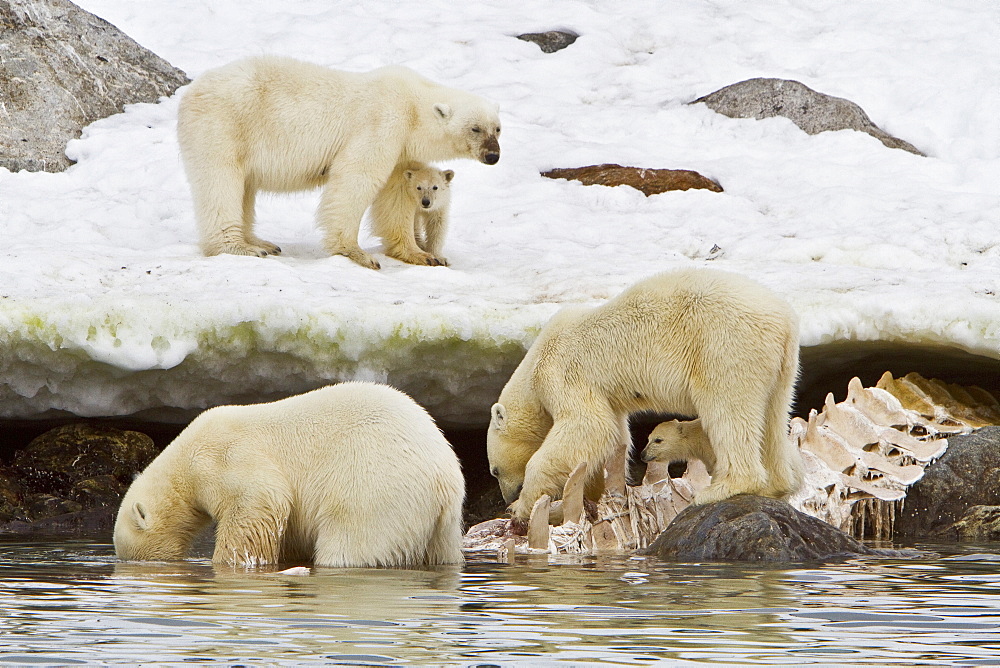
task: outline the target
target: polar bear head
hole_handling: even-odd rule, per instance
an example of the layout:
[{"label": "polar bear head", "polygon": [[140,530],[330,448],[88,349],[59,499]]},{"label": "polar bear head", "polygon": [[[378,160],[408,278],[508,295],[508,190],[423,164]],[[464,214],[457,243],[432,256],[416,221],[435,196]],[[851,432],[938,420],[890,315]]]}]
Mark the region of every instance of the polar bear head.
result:
[{"label": "polar bear head", "polygon": [[448,194],[450,183],[454,175],[454,170],[440,170],[431,166],[414,163],[404,171],[404,176],[407,182],[409,194],[421,209],[427,211],[433,211],[448,204]]},{"label": "polar bear head", "polygon": [[197,533],[210,522],[210,518],[194,509],[189,502],[185,501],[161,470],[148,468],[135,479],[123,498],[115,524],[113,538],[116,553],[119,559],[127,561],[167,560],[178,560],[185,557]]},{"label": "polar bear head", "polygon": [[438,122],[444,125],[444,133],[452,143],[452,148],[456,156],[476,158],[481,162],[490,165],[496,164],[500,158],[499,136],[501,131],[498,106],[478,96],[458,91],[451,91],[453,99],[451,102],[437,102],[433,107]]},{"label": "polar bear head", "polygon": [[552,424],[551,418],[543,411],[537,413],[515,403],[508,405],[497,403],[491,408],[491,419],[487,434],[487,451],[491,474],[497,479],[505,502],[509,504],[518,499],[524,482],[528,462],[541,445]]},{"label": "polar bear head", "polygon": [[702,427],[700,419],[686,421],[671,420],[658,424],[649,435],[647,445],[641,455],[642,461],[667,463],[692,459],[702,460],[710,474],[715,467],[716,461],[709,439]]}]

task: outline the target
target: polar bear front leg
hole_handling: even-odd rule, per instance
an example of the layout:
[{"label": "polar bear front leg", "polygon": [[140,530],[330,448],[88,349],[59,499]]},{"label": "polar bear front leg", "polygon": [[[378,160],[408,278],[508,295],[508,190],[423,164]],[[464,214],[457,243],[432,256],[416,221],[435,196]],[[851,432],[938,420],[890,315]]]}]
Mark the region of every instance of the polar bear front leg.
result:
[{"label": "polar bear front leg", "polygon": [[422,243],[419,244],[421,248],[435,258],[444,266],[449,266],[447,259],[442,256],[444,241],[448,225],[448,219],[446,211],[434,211],[424,215],[422,225],[424,233]]},{"label": "polar bear front leg", "polygon": [[527,463],[524,482],[519,498],[511,505],[512,516],[517,520],[527,521],[534,503],[544,494],[548,494],[552,499],[559,499],[566,481],[573,469],[581,462],[587,462],[589,473],[587,487],[588,497],[594,490],[603,490],[604,465],[621,440],[619,420],[612,414],[588,407],[589,414],[557,419],[542,444]]},{"label": "polar bear front leg", "polygon": [[239,566],[255,566],[279,563],[281,546],[291,509],[290,500],[265,488],[246,489],[236,493],[232,506],[217,518],[216,536],[213,562]]}]

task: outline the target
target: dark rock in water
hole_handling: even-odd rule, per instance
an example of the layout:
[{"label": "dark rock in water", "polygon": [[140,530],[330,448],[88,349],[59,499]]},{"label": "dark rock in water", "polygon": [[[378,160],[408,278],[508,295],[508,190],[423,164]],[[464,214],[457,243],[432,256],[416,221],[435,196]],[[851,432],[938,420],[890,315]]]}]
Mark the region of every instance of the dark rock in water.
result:
[{"label": "dark rock in water", "polygon": [[540,33],[527,33],[516,36],[518,39],[531,42],[537,44],[544,53],[553,53],[567,47],[576,41],[578,35],[573,33],[562,31],[549,31]]},{"label": "dark rock in water", "polygon": [[850,129],[864,132],[878,139],[887,147],[902,149],[918,155],[925,155],[907,142],[891,136],[873,123],[861,107],[851,101],[820,93],[799,82],[791,80],[764,78],[755,78],[731,85],[696,100],[691,104],[704,103],[716,112],[734,118],[751,118],[760,119],[777,116],[787,117],[808,134],[817,134],[821,132]]},{"label": "dark rock in water", "polygon": [[834,560],[859,556],[910,557],[918,556],[918,552],[870,548],[838,529],[820,520],[801,513],[783,501],[751,495],[739,495],[716,503],[689,507],[679,514],[644,552],[666,560],[691,562],[705,561],[793,562]]},{"label": "dark rock in water", "polygon": [[117,509],[107,508],[84,510],[49,517],[31,522],[21,521],[13,521],[0,526],[0,533],[60,535],[71,534],[82,534],[107,533],[113,529]]},{"label": "dark rock in water", "polygon": [[673,190],[706,189],[715,192],[723,192],[722,187],[718,183],[691,170],[680,170],[628,167],[610,163],[576,168],[558,168],[542,172],[542,176],[555,179],[559,178],[579,181],[585,185],[597,185],[612,186],[627,185],[641,191],[648,196]]},{"label": "dark rock in water", "polygon": [[134,475],[142,470],[158,453],[152,439],[143,433],[84,423],[78,423],[57,427],[35,438],[26,448],[14,454],[12,469],[19,474],[21,483],[33,491],[65,496],[73,485],[82,480],[99,476],[111,476],[119,483],[127,487]]},{"label": "dark rock in water", "polygon": [[[97,525],[107,524],[107,516],[113,517],[122,496],[137,473],[141,472],[158,453],[152,439],[145,434],[92,424],[70,424],[49,431],[34,439],[26,448],[15,453],[12,466],[0,471],[0,531],[85,531]],[[64,518],[56,522],[48,521],[54,517]]]},{"label": "dark rock in water", "polygon": [[[1000,506],[1000,426],[982,428],[970,434],[950,437],[946,454],[925,469],[924,476],[910,487],[902,507],[895,518],[895,536],[911,538],[934,537],[962,540],[965,532],[974,532],[969,523],[956,526],[976,506]],[[987,511],[976,511],[981,514]]]},{"label": "dark rock in water", "polygon": [[964,541],[993,542],[1000,541],[1000,506],[973,506],[963,515],[961,519],[948,527],[945,533],[957,535],[958,539]]},{"label": "dark rock in water", "polygon": [[0,523],[24,518],[24,512],[21,506],[23,495],[23,488],[17,481],[13,473],[8,469],[0,466]]},{"label": "dark rock in water", "polygon": [[72,163],[65,154],[66,142],[80,136],[82,128],[94,121],[121,112],[126,104],[157,101],[190,81],[184,73],[142,47],[109,23],[64,0],[0,0],[0,101],[0,166],[12,170],[61,172]]}]

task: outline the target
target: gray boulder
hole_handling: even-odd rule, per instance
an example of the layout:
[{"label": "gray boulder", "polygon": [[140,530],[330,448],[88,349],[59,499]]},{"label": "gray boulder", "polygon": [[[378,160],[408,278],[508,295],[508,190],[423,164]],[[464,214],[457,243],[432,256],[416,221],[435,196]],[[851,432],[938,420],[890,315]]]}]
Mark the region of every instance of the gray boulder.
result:
[{"label": "gray boulder", "polygon": [[948,450],[940,459],[928,466],[922,478],[909,488],[901,511],[896,514],[894,535],[898,537],[914,538],[935,537],[955,540],[980,539],[989,535],[1000,503],[1000,426],[982,428],[970,434],[948,438]]},{"label": "gray boulder", "polygon": [[554,53],[567,47],[576,41],[578,35],[570,32],[553,30],[539,33],[527,33],[516,36],[519,40],[535,43],[545,53]]},{"label": "gray boulder", "polygon": [[919,552],[870,548],[838,529],[820,520],[797,511],[784,501],[750,495],[739,495],[716,503],[689,507],[679,514],[644,552],[669,561],[798,562],[835,560],[859,556],[904,557],[920,556]]},{"label": "gray boulder", "polygon": [[0,0],[0,166],[12,170],[60,172],[73,163],[64,155],[67,142],[80,136],[82,128],[94,121],[121,112],[126,104],[158,101],[189,81],[185,73],[143,48],[112,25],[65,0]]},{"label": "gray boulder", "polygon": [[808,134],[848,129],[864,132],[878,139],[887,147],[902,149],[918,155],[925,155],[908,142],[891,136],[873,123],[861,107],[848,100],[820,93],[797,81],[771,78],[755,78],[731,85],[696,100],[692,104],[703,103],[718,113],[734,118],[749,118],[760,119],[777,116],[787,117]]}]

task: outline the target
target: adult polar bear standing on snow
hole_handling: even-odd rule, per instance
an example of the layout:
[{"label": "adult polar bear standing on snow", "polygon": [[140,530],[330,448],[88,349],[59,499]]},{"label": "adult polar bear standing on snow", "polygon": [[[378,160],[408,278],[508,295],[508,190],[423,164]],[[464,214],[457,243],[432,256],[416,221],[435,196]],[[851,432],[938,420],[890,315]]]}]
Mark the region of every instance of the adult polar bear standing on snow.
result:
[{"label": "adult polar bear standing on snow", "polygon": [[114,529],[115,551],[122,560],[174,560],[184,558],[196,534],[213,520],[217,521],[214,561],[245,566],[309,560],[321,566],[392,567],[463,562],[461,546],[464,481],[457,457],[429,415],[408,396],[388,386],[350,381],[267,404],[215,407],[198,416],[135,480],[123,498]]},{"label": "adult polar bear standing on snow", "polygon": [[286,58],[258,57],[236,62],[202,74],[192,84],[181,100],[178,117],[178,135],[181,153],[192,192],[203,252],[207,255],[223,253],[260,256],[280,253],[278,246],[257,237],[253,231],[255,198],[258,191],[285,192],[323,188],[317,216],[327,252],[346,256],[365,267],[379,269],[379,262],[357,244],[361,219],[399,163],[471,158],[490,165],[498,162],[500,124],[496,105],[473,94],[436,84],[401,66],[386,67],[365,73],[351,73]]},{"label": "adult polar bear standing on snow", "polygon": [[516,520],[527,518],[535,501],[545,493],[557,499],[570,472],[582,461],[588,462],[587,496],[596,500],[603,488],[603,466],[619,447],[629,443],[628,414],[643,411],[698,415],[717,455],[712,483],[695,498],[696,503],[711,503],[743,492],[781,498],[794,492],[801,483],[801,459],[787,437],[789,411],[798,370],[797,318],[788,304],[766,288],[743,277],[719,271],[693,269],[656,275],[636,284],[600,307],[563,309],[546,324],[494,404],[486,442],[491,469]]}]

